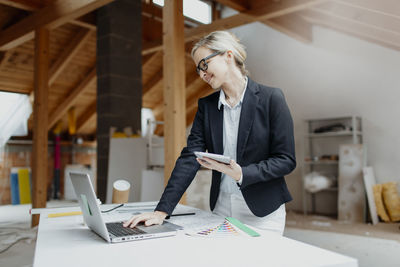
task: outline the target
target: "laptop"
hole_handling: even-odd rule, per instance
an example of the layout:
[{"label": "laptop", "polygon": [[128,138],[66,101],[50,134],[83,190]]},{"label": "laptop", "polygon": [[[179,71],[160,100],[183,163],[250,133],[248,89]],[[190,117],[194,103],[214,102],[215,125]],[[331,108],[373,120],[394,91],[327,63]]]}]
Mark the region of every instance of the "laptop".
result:
[{"label": "laptop", "polygon": [[183,229],[180,226],[164,221],[162,225],[155,225],[151,226],[137,225],[135,228],[123,227],[123,221],[105,223],[102,217],[100,209],[89,175],[85,173],[81,173],[69,172],[71,181],[82,211],[84,220],[89,228],[98,235],[110,243],[116,243],[162,237],[173,236],[177,234],[177,229]]}]

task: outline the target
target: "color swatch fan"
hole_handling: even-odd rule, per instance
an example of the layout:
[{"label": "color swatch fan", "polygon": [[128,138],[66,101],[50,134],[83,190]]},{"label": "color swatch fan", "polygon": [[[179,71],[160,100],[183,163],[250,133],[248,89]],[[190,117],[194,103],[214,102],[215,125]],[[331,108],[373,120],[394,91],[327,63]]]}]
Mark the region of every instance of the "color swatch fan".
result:
[{"label": "color swatch fan", "polygon": [[229,221],[225,220],[224,222],[214,227],[197,230],[189,232],[185,233],[191,236],[204,237],[226,237],[239,236],[241,235],[238,231]]}]

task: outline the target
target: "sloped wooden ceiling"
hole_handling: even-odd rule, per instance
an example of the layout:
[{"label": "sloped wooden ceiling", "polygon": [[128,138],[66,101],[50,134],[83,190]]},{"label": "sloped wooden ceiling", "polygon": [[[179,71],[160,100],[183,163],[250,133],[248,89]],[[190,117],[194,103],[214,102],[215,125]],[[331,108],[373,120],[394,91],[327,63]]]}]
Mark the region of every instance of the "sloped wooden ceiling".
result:
[{"label": "sloped wooden ceiling", "polygon": [[[197,108],[197,100],[213,91],[197,76],[190,54],[192,42],[213,30],[229,29],[252,22],[259,21],[302,42],[312,42],[312,24],[330,28],[400,51],[400,6],[397,0],[224,0],[208,1],[213,6],[213,23],[205,25],[187,18],[185,20],[186,66],[187,109],[186,116],[188,125],[192,122]],[[73,20],[66,18],[53,25],[50,35],[49,130],[61,119],[67,128],[67,113],[70,108],[75,108],[78,134],[90,135],[96,132],[96,76],[95,71],[96,53],[95,12],[88,12]],[[23,26],[32,21],[32,16],[44,16],[47,7],[63,1],[19,0],[0,0],[0,90],[33,95],[33,81],[34,37],[29,35]],[[163,121],[162,18],[162,8],[153,4],[148,0],[142,0],[142,9],[143,34],[142,41],[143,48],[142,55],[143,106],[153,110],[157,120]],[[230,17],[221,19],[218,11],[224,6],[235,9],[238,13]],[[162,134],[162,127],[157,129],[157,133]]]}]

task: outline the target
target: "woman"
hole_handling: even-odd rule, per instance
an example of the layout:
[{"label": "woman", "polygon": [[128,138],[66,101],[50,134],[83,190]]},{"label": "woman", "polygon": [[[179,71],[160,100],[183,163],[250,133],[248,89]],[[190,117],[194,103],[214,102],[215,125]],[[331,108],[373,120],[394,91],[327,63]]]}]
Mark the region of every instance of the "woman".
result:
[{"label": "woman", "polygon": [[[246,56],[244,47],[233,34],[225,31],[216,31],[206,36],[195,44],[192,50],[192,56],[200,77],[214,89],[219,91],[199,100],[198,108],[187,143],[176,163],[175,167],[158,205],[153,213],[146,213],[134,216],[123,225],[133,227],[143,220],[146,225],[161,224],[166,217],[171,214],[184,192],[190,184],[200,166],[213,170],[210,198],[210,209],[218,215],[235,217],[243,222],[258,228],[283,233],[285,222],[285,203],[292,199],[283,177],[290,173],[296,166],[294,147],[293,122],[284,97],[280,89],[268,87],[257,83],[248,78],[244,63]],[[201,160],[195,157],[194,151],[205,151],[228,156],[232,159],[229,166],[207,158]]]}]

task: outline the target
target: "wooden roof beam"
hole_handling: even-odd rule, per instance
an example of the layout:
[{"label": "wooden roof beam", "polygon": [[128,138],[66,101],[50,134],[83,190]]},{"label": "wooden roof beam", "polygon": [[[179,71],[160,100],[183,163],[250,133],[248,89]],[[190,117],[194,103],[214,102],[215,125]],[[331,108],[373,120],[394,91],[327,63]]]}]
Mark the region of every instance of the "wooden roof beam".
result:
[{"label": "wooden roof beam", "polygon": [[312,25],[297,14],[290,14],[287,15],[263,21],[263,23],[278,31],[279,31],[301,42],[306,43],[312,43]]},{"label": "wooden roof beam", "polygon": [[[385,14],[381,12],[374,11],[369,9],[361,8],[353,5],[349,5],[347,2],[337,1],[331,1],[333,2],[328,2],[318,6],[319,7],[314,7],[314,10],[318,10],[321,12],[328,12],[335,15],[341,18],[348,19],[356,21],[361,24],[368,26],[377,28],[384,31],[395,33],[400,33],[400,16],[394,16]],[[386,2],[385,1],[381,1],[381,5],[385,6]],[[400,4],[399,2],[396,9],[400,10]]]},{"label": "wooden roof beam", "polygon": [[93,13],[88,13],[74,20],[69,21],[69,23],[91,30],[95,30],[97,29],[96,18],[95,14],[92,12]]},{"label": "wooden roof beam", "polygon": [[50,114],[49,113],[49,117],[48,130],[50,130],[63,115],[67,112],[70,107],[74,105],[76,101],[86,90],[88,88],[96,82],[96,68],[93,68],[89,73],[81,82],[76,88],[72,90],[65,100],[57,106],[56,110]]},{"label": "wooden roof beam", "polygon": [[186,121],[186,125],[188,126],[193,123],[194,118],[197,111],[198,99],[206,96],[212,93],[213,89],[207,84],[205,84],[196,91],[188,100],[187,104]]},{"label": "wooden roof beam", "polygon": [[343,18],[334,14],[327,12],[322,12],[318,9],[312,9],[308,10],[300,11],[300,15],[308,22],[335,30],[341,32],[372,42],[376,43],[389,48],[397,50],[400,50],[400,35],[387,32],[381,30],[364,24],[354,20],[354,19]]},{"label": "wooden roof beam", "polygon": [[[218,30],[226,30],[257,21],[263,21],[296,12],[322,3],[328,0],[282,0],[278,2],[274,1],[269,1],[261,8],[254,9],[225,18],[217,20],[210,24],[201,25],[198,27],[185,31],[185,42],[192,41],[201,37],[210,32]],[[143,49],[142,54],[162,50],[163,48],[162,44],[158,43],[147,46]]]},{"label": "wooden roof beam", "polygon": [[12,51],[6,51],[4,52],[0,51],[1,55],[0,53],[0,72],[7,63],[12,53]]},{"label": "wooden roof beam", "polygon": [[147,61],[143,63],[142,68],[142,69],[146,69],[150,66],[152,66],[154,62],[162,60],[163,51],[159,51],[155,53],[148,59],[147,60]]},{"label": "wooden roof beam", "polygon": [[[203,84],[203,86],[198,89],[193,95],[188,98],[187,97],[186,106],[187,106],[186,113],[186,127],[193,123],[193,120],[197,111],[197,109],[198,99],[206,96],[213,92],[212,88],[207,84]],[[156,112],[152,111],[154,112],[155,119],[158,121],[163,121],[163,109],[162,104],[160,110],[156,110]],[[155,134],[159,135],[163,135],[164,133],[164,129],[163,125],[158,125],[155,131]]]},{"label": "wooden roof beam", "polygon": [[77,132],[79,132],[90,124],[91,121],[96,117],[97,113],[96,100],[82,113],[84,114],[80,116],[77,121]]},{"label": "wooden roof beam", "polygon": [[[61,54],[51,67],[49,71],[49,86],[51,86],[57,78],[62,72],[71,60],[91,34],[91,31],[86,29],[82,29],[72,40],[67,47]],[[34,100],[34,91],[32,90],[29,95],[30,100],[33,102]]]},{"label": "wooden roof beam", "polygon": [[[38,0],[34,1],[30,0],[0,0],[0,4],[1,4],[19,9],[26,11],[29,11],[34,12],[44,7],[45,5],[41,2]],[[71,20],[70,23],[79,26],[89,29],[94,30],[96,29],[96,25],[95,16],[93,13],[88,13],[74,20]]]},{"label": "wooden roof beam", "polygon": [[[161,90],[162,86],[163,78],[163,71],[161,67],[148,81],[143,87],[143,105],[147,107],[148,106],[151,108],[157,107],[155,108],[157,109],[164,105],[163,104],[163,99],[156,104],[157,105],[152,104],[151,105],[147,99],[152,96],[156,94],[156,90]],[[204,83],[199,77],[197,73],[191,68],[189,72],[186,72],[186,95],[191,94],[191,92],[197,88],[193,89],[194,87],[194,82],[199,82]],[[159,93],[162,94],[162,92]]]},{"label": "wooden roof beam", "polygon": [[[0,4],[1,4],[19,9],[26,11],[36,12],[37,11],[45,6],[42,2],[38,0],[34,1],[28,0],[0,0]],[[89,29],[94,30],[96,29],[96,24],[95,17],[93,13],[88,13],[74,20],[71,20],[70,23],[79,26]]]},{"label": "wooden roof beam", "polygon": [[51,86],[58,77],[60,75],[71,60],[76,54],[83,45],[88,39],[92,31],[91,31],[87,29],[81,29],[73,38],[69,43],[68,45],[57,58],[57,60],[53,63],[49,72],[49,86]]},{"label": "wooden roof beam", "polygon": [[223,5],[231,8],[241,12],[244,11],[248,10],[249,7],[248,2],[247,0],[214,0],[217,2]]},{"label": "wooden roof beam", "polygon": [[41,9],[24,19],[0,32],[0,50],[7,50],[17,46],[33,38],[34,36],[34,31],[36,28],[45,27],[51,29],[55,28],[94,10],[113,1],[114,0],[82,0],[78,1],[70,0],[58,0],[53,3]]},{"label": "wooden roof beam", "polygon": [[19,9],[27,11],[35,11],[43,7],[42,3],[39,2],[41,1],[23,0],[0,0],[0,4],[1,4]]},{"label": "wooden roof beam", "polygon": [[[186,103],[187,107],[191,107],[193,105],[193,101],[196,105],[198,100],[199,95],[203,96],[204,93],[206,95],[212,92],[212,89],[204,81],[200,79],[198,75],[194,76],[193,73],[187,73],[186,76],[187,85],[186,88]],[[164,109],[163,104],[163,99],[153,107],[153,113],[155,117],[159,117],[163,112]],[[209,89],[211,90],[207,90],[207,88]]]},{"label": "wooden roof beam", "polygon": [[147,83],[143,85],[142,94],[143,94],[143,98],[147,96],[148,93],[152,91],[155,87],[160,87],[160,86],[162,82],[163,75],[163,71],[161,67],[147,82]]},{"label": "wooden roof beam", "polygon": [[400,19],[400,8],[399,1],[397,0],[387,0],[383,1],[369,0],[335,0],[333,1],[344,5],[346,5],[351,6],[371,12],[378,13],[383,15],[390,16],[395,18]]},{"label": "wooden roof beam", "polygon": [[[191,83],[186,87],[187,99],[191,99],[192,97],[196,96],[198,91],[206,84],[198,75],[197,78],[191,81]],[[196,102],[199,99],[195,99]]]}]

